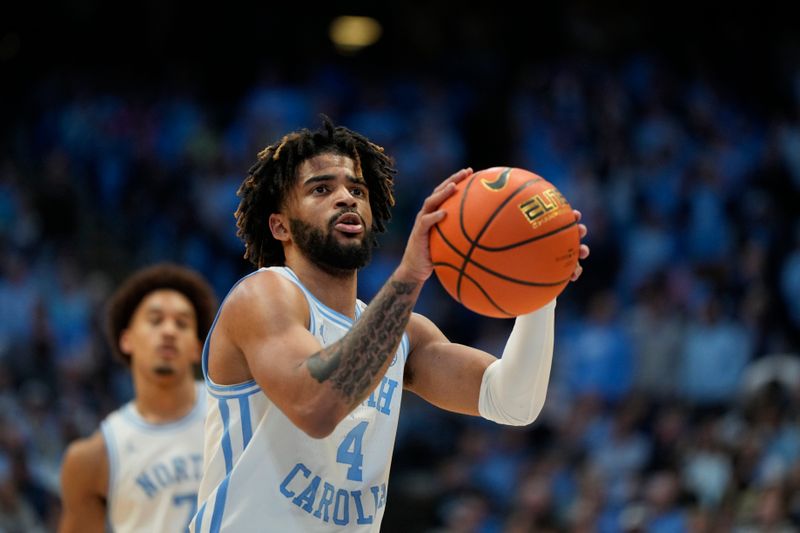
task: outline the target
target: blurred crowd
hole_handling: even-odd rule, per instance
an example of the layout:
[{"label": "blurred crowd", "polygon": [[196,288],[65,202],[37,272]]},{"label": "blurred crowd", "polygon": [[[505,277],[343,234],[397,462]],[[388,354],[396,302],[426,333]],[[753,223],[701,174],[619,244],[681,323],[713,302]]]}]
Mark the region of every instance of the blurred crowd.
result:
[{"label": "blurred crowd", "polygon": [[[121,90],[100,89],[96,80],[49,80],[31,90],[33,115],[15,124],[11,143],[0,151],[0,531],[54,530],[59,511],[58,470],[67,443],[94,430],[104,415],[133,396],[126,369],[112,359],[102,334],[104,301],[117,282],[135,268],[164,259],[183,263],[206,274],[220,297],[250,268],[242,259],[243,247],[235,235],[236,190],[259,150],[290,129],[318,126],[320,111],[382,145],[397,159],[397,209],[372,263],[360,276],[360,298],[369,300],[397,264],[414,216],[427,192],[455,170],[472,165],[476,124],[496,122],[505,150],[493,164],[527,168],[549,179],[585,217],[591,254],[582,277],[559,297],[553,374],[544,413],[530,428],[506,428],[476,419],[442,413],[407,393],[399,429],[384,531],[473,532],[795,531],[800,528],[800,125],[800,70],[781,80],[792,104],[771,114],[709,77],[680,73],[652,57],[634,56],[618,64],[566,60],[518,69],[505,97],[489,106],[497,115],[475,120],[487,96],[466,83],[411,75],[366,81],[334,67],[318,69],[304,84],[267,76],[230,106],[205,101],[187,88],[172,85]],[[435,321],[450,338],[500,354],[513,322],[481,318],[456,305],[432,278],[416,309]]]}]

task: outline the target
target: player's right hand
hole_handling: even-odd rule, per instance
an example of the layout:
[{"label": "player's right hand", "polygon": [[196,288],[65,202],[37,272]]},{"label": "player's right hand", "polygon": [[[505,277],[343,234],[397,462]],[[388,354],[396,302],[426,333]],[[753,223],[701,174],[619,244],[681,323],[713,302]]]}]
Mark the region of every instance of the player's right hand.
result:
[{"label": "player's right hand", "polygon": [[426,281],[431,275],[433,271],[433,265],[430,257],[429,242],[429,233],[433,226],[445,218],[446,212],[439,209],[442,203],[456,191],[456,184],[473,174],[472,168],[465,168],[453,174],[436,187],[433,191],[425,200],[421,209],[416,216],[399,269],[414,280],[420,282]]}]

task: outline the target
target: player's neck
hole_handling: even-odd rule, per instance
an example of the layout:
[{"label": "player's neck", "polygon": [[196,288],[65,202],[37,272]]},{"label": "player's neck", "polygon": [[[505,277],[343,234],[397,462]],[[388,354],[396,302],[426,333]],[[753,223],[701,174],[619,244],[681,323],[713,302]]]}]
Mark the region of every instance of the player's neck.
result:
[{"label": "player's neck", "polygon": [[303,284],[317,299],[330,308],[351,318],[355,318],[355,306],[357,291],[357,270],[345,276],[335,275],[322,269],[310,261],[304,260],[297,260],[291,261],[287,260],[287,265],[299,278]]},{"label": "player's neck", "polygon": [[166,386],[150,380],[139,379],[134,382],[135,394],[135,406],[140,416],[147,422],[153,424],[161,424],[176,421],[188,415],[194,407],[196,402],[196,389],[193,379],[187,379],[180,382]]}]

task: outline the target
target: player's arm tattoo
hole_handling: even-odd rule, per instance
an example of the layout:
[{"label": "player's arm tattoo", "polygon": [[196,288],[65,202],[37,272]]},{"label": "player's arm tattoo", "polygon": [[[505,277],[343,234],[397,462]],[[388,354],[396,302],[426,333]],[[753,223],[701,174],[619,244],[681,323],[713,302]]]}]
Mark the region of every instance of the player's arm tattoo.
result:
[{"label": "player's arm tattoo", "polygon": [[335,343],[314,354],[305,361],[312,376],[320,383],[330,380],[334,389],[339,390],[348,402],[354,404],[362,400],[377,374],[387,360],[393,356],[407,324],[416,299],[414,293],[419,284],[408,282],[390,281],[378,294],[348,334]]}]

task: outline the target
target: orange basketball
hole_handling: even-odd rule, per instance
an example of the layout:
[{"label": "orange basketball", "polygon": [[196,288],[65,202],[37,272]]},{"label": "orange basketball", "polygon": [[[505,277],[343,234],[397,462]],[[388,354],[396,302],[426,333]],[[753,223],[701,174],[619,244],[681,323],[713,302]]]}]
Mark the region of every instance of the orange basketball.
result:
[{"label": "orange basketball", "polygon": [[430,252],[437,276],[449,294],[473,312],[492,317],[507,318],[525,314],[540,308],[561,293],[567,284],[577,264],[580,241],[577,223],[571,207],[562,194],[550,183],[538,175],[520,168],[495,167],[477,172],[457,185],[456,192],[441,205],[448,215],[430,231]]}]

